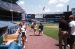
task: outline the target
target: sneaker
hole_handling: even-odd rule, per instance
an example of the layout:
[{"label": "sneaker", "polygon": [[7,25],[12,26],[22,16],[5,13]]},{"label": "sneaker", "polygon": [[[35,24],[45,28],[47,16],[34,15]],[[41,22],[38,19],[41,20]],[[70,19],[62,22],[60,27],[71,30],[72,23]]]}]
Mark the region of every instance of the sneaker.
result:
[{"label": "sneaker", "polygon": [[28,41],[26,38],[26,43]]},{"label": "sneaker", "polygon": [[25,47],[26,46],[22,47],[25,48]]},{"label": "sneaker", "polygon": [[68,47],[70,47],[69,43],[67,46]]},{"label": "sneaker", "polygon": [[43,30],[42,33],[43,35]]}]

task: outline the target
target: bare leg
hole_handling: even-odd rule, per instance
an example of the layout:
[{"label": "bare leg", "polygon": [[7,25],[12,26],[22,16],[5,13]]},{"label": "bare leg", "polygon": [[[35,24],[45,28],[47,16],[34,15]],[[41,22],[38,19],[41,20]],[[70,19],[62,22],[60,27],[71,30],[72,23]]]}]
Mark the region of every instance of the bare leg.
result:
[{"label": "bare leg", "polygon": [[59,49],[62,49],[62,43],[63,42],[59,41]]},{"label": "bare leg", "polygon": [[70,44],[70,49],[73,49],[73,44]]},{"label": "bare leg", "polygon": [[59,34],[59,49],[62,49],[62,42],[63,38],[62,40],[62,35]]},{"label": "bare leg", "polygon": [[25,36],[21,38],[23,39],[22,40],[23,48],[25,48],[26,38],[26,36]]},{"label": "bare leg", "polygon": [[39,36],[42,32],[41,29],[40,31],[39,29]]},{"label": "bare leg", "polygon": [[22,37],[22,44],[24,47],[24,37]]},{"label": "bare leg", "polygon": [[36,29],[34,29],[34,34],[35,36]]},{"label": "bare leg", "polygon": [[41,32],[39,30],[39,36]]},{"label": "bare leg", "polygon": [[64,49],[66,49],[66,45],[64,45]]}]

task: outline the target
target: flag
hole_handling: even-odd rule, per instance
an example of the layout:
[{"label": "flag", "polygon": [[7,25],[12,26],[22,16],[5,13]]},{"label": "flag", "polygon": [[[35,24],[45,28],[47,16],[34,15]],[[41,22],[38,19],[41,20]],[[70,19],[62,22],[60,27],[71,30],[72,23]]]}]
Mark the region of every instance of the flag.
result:
[{"label": "flag", "polygon": [[43,10],[45,10],[45,6],[44,5]]}]

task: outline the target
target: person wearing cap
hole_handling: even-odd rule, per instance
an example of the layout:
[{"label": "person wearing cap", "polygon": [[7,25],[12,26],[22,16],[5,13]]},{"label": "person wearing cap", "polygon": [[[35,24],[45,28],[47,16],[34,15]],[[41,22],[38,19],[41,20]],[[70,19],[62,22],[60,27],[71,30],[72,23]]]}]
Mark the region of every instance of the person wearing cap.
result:
[{"label": "person wearing cap", "polygon": [[73,49],[73,47],[75,39],[75,20],[73,19],[75,19],[73,15],[70,15],[69,18],[70,22],[69,23],[69,31],[70,43],[70,49]]},{"label": "person wearing cap", "polygon": [[61,20],[59,22],[59,34],[58,32],[59,40],[59,49],[62,49],[63,42],[64,44],[64,49],[66,49],[67,41],[68,35],[68,31],[69,25],[68,27],[68,22],[64,20],[64,16],[61,16]]}]

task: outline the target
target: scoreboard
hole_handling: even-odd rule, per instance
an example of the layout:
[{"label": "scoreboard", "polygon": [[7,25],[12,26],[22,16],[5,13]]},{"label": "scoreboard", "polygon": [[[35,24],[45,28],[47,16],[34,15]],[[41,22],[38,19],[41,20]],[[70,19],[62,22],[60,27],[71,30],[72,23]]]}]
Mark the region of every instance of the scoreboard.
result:
[{"label": "scoreboard", "polygon": [[43,14],[35,14],[35,18],[43,18]]},{"label": "scoreboard", "polygon": [[75,17],[75,8],[72,8],[72,15],[74,15]]}]

